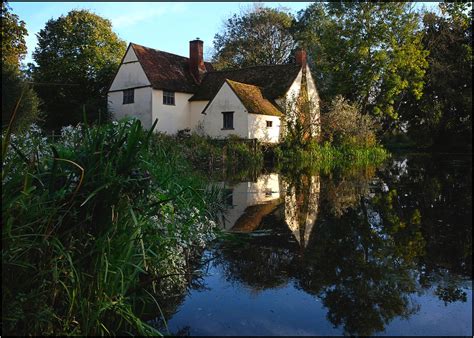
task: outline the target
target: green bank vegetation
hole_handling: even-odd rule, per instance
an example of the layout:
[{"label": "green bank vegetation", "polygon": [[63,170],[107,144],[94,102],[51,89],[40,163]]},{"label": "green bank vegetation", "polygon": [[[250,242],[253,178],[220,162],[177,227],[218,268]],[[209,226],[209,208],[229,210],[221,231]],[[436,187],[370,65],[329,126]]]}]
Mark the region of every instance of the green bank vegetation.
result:
[{"label": "green bank vegetation", "polygon": [[91,128],[63,128],[61,136],[53,140],[44,136],[35,125],[21,137],[5,134],[2,140],[3,159],[2,182],[2,333],[10,335],[75,335],[160,334],[140,318],[144,308],[151,309],[155,314],[161,312],[156,299],[165,293],[182,292],[186,285],[185,275],[191,273],[190,264],[206,243],[215,237],[214,216],[220,207],[218,190],[206,187],[205,182],[171,145],[160,142],[151,142],[151,132],[142,130],[139,121],[125,121]]}]

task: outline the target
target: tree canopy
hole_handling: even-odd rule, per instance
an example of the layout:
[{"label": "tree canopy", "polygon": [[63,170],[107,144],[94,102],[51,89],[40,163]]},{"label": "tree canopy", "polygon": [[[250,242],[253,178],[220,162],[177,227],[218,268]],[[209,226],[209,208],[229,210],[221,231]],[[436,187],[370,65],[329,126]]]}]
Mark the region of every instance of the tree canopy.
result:
[{"label": "tree canopy", "polygon": [[425,78],[426,85],[422,99],[418,101],[409,96],[405,104],[401,106],[401,118],[409,123],[408,133],[421,145],[428,146],[443,147],[455,145],[462,148],[472,145],[472,8],[470,3],[440,3],[441,15],[431,12],[425,12],[423,18],[423,47],[429,51],[428,61],[429,65]]},{"label": "tree canopy", "polygon": [[18,15],[12,13],[7,1],[2,2],[1,13],[1,40],[2,60],[2,64],[6,63],[16,65],[18,66],[25,57],[27,50],[25,38],[28,34],[25,23],[24,21],[19,19]]},{"label": "tree canopy", "polygon": [[298,22],[295,28],[295,35],[298,43],[306,48],[312,56],[312,67],[318,80],[322,98],[329,101],[337,95],[341,95],[353,102],[359,104],[364,112],[383,117],[386,123],[398,120],[397,107],[407,93],[412,93],[415,98],[420,98],[423,92],[423,77],[427,67],[426,52],[422,44],[422,35],[418,28],[418,18],[408,3],[398,3],[338,2],[336,3],[314,3],[298,14]]},{"label": "tree canopy", "polygon": [[295,46],[295,42],[290,31],[294,18],[289,12],[283,9],[275,9],[258,6],[250,10],[244,11],[239,14],[235,14],[225,22],[223,32],[216,34],[214,38],[214,44],[215,52],[213,58],[217,68],[227,68],[244,67],[256,65],[277,64],[281,64],[287,62]]},{"label": "tree canopy", "polygon": [[103,119],[107,110],[106,93],[113,75],[126,49],[126,44],[112,30],[110,21],[86,10],[73,10],[66,15],[54,20],[49,20],[46,25],[38,34],[38,45],[34,52],[33,57],[37,64],[34,70],[33,75],[38,93],[44,102],[43,108],[46,113],[46,128],[58,128],[64,125],[77,123],[82,120],[84,108],[90,121],[97,119],[100,112]]},{"label": "tree canopy", "polygon": [[2,2],[1,16],[2,24],[2,37],[1,41],[2,57],[2,128],[7,128],[17,105],[16,112],[12,126],[14,131],[22,130],[38,118],[39,112],[38,106],[39,102],[37,95],[31,87],[26,81],[24,76],[20,70],[20,65],[26,54],[27,50],[25,38],[28,34],[26,27],[25,22],[19,19],[18,15],[12,13],[10,8],[7,2]]}]

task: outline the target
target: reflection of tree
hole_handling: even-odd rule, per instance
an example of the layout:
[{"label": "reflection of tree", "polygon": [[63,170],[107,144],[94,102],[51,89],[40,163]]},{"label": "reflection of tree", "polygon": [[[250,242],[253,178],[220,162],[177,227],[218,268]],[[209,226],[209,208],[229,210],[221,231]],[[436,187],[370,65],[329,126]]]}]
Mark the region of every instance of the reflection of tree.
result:
[{"label": "reflection of tree", "polygon": [[406,161],[396,161],[376,176],[373,169],[349,173],[333,173],[321,183],[321,205],[318,209],[318,221],[310,227],[311,236],[305,235],[304,246],[296,245],[290,232],[295,223],[305,233],[310,201],[315,201],[309,197],[310,175],[285,175],[285,206],[280,215],[287,220],[287,228],[272,215],[265,216],[259,229],[278,228],[277,235],[254,238],[228,250],[224,248],[222,261],[228,279],[240,281],[253,288],[258,289],[280,286],[293,279],[301,289],[320,298],[328,309],[327,317],[336,326],[341,326],[346,334],[369,335],[384,330],[385,326],[396,317],[408,317],[419,309],[409,295],[435,285],[434,293],[445,302],[466,301],[466,294],[461,288],[462,279],[455,275],[472,276],[471,230],[471,169],[462,166],[458,168],[427,164],[425,159],[418,161],[410,159]]},{"label": "reflection of tree", "polygon": [[410,298],[413,293],[431,289],[445,303],[468,300],[462,288],[463,276],[472,277],[472,186],[470,165],[446,166],[442,161],[416,157],[400,161],[396,160],[376,175],[374,169],[331,174],[323,178],[305,173],[283,175],[282,204],[263,212],[257,233],[238,235],[242,240],[222,243],[216,253],[218,262],[228,280],[242,283],[253,290],[280,287],[294,280],[297,287],[321,299],[327,310],[327,319],[347,334],[370,335],[384,330],[385,326],[396,317],[407,318],[419,308]]},{"label": "reflection of tree", "polygon": [[367,196],[369,192],[369,184],[375,173],[375,168],[370,166],[362,168],[353,168],[340,173],[330,173],[328,178],[325,182],[323,194],[325,201],[325,207],[333,214],[338,217],[344,214],[346,210],[359,204],[360,200],[362,196]]},{"label": "reflection of tree", "polygon": [[342,325],[347,334],[370,335],[377,331],[382,331],[389,321],[398,316],[407,317],[416,310],[416,306],[410,303],[409,294],[415,290],[415,282],[410,274],[408,262],[400,261],[397,252],[397,243],[386,233],[378,231],[373,228],[364,214],[360,209],[351,209],[339,218],[328,215],[322,222],[318,222],[315,227],[318,236],[313,236],[310,244],[311,250],[306,251],[301,265],[310,267],[302,270],[298,277],[300,287],[306,291],[321,298],[324,304],[328,309],[328,319],[336,326]]}]

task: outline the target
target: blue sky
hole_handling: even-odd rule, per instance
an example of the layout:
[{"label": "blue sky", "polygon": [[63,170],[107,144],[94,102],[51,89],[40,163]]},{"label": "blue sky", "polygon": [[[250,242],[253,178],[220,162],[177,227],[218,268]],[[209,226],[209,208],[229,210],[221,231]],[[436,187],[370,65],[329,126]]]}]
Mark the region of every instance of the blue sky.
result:
[{"label": "blue sky", "polygon": [[[9,2],[13,12],[19,16],[21,20],[25,21],[29,34],[26,39],[28,52],[25,62],[32,62],[31,55],[37,43],[36,35],[49,19],[55,19],[62,15],[66,15],[71,9],[88,9],[103,17],[111,20],[114,32],[127,42],[133,42],[180,55],[187,56],[189,52],[188,41],[198,37],[204,41],[204,50],[205,58],[210,57],[213,38],[216,33],[220,31],[224,20],[244,8],[252,6],[252,2],[139,2],[132,3],[122,2]],[[285,7],[295,14],[300,10],[305,8],[312,2],[262,2],[269,7]],[[428,3],[428,7],[436,4]]]}]

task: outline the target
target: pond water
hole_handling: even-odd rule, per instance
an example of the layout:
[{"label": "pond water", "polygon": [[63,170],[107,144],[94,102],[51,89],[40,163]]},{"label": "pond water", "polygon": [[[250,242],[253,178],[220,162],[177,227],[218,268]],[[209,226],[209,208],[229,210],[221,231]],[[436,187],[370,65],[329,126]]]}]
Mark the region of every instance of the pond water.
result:
[{"label": "pond water", "polygon": [[164,311],[169,333],[180,335],[472,335],[472,161],[470,156],[405,154],[395,155],[379,168],[371,167],[326,173],[288,172],[265,172],[245,181],[231,180],[216,183],[226,188],[228,209],[220,225],[230,234],[204,253],[199,275],[192,280],[186,294],[173,298]]}]

